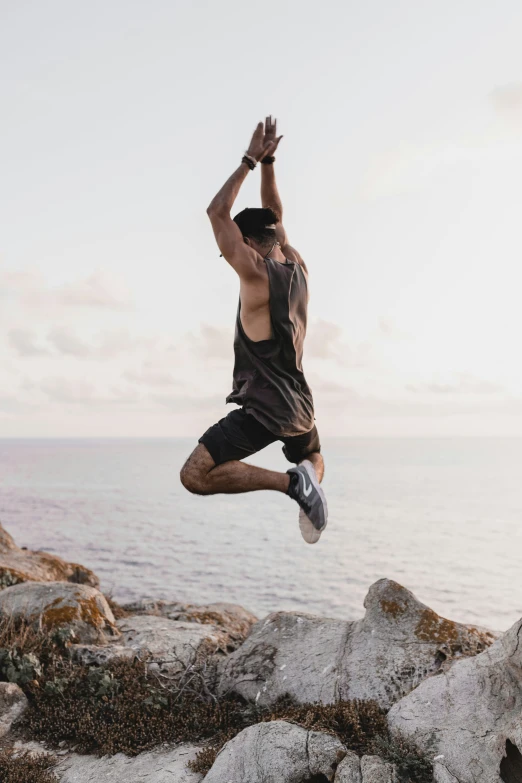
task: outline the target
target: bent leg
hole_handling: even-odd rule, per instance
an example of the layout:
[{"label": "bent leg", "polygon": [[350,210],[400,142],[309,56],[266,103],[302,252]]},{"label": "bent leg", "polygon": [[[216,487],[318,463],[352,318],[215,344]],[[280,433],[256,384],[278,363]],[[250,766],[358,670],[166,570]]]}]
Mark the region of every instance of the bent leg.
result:
[{"label": "bent leg", "polygon": [[310,432],[300,435],[289,437],[282,439],[284,444],[283,452],[287,460],[295,464],[300,464],[306,460],[310,461],[313,465],[319,482],[322,481],[324,473],[324,461],[320,452],[321,448],[319,435],[315,425]]},{"label": "bent leg", "polygon": [[209,495],[220,493],[233,494],[261,490],[273,490],[287,493],[290,479],[289,474],[272,471],[257,467],[235,460],[228,461],[216,466],[214,461],[206,447],[200,443],[188,459],[181,471],[180,478],[184,487],[194,494]]},{"label": "bent leg", "polygon": [[319,481],[320,482],[322,481],[324,474],[324,461],[322,456],[320,452],[313,452],[307,455],[305,459],[310,461],[313,465]]}]

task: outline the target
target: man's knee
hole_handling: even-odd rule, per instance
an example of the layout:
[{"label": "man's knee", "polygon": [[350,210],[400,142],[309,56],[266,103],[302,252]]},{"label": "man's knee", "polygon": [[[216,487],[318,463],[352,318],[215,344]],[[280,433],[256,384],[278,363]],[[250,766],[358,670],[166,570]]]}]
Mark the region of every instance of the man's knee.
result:
[{"label": "man's knee", "polygon": [[188,463],[186,463],[181,470],[180,475],[180,479],[183,486],[190,492],[194,494],[206,494],[204,490],[204,477],[198,469]]}]

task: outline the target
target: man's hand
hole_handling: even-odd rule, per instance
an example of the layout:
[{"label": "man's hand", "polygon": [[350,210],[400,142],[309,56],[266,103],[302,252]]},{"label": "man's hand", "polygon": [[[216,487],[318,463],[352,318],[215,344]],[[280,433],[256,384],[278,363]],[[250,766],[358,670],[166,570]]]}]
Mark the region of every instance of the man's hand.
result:
[{"label": "man's hand", "polygon": [[265,154],[273,155],[278,146],[280,141],[284,137],[282,136],[277,137],[277,119],[272,119],[271,115],[266,118],[265,122],[264,139],[264,143],[271,146],[271,151]]},{"label": "man's hand", "polygon": [[266,119],[270,121],[269,127],[270,134],[267,138],[266,128],[261,121],[257,126],[252,137],[247,153],[258,161],[262,160],[265,156],[273,154],[281,138],[277,139],[275,135],[276,124],[272,124],[271,117]]}]

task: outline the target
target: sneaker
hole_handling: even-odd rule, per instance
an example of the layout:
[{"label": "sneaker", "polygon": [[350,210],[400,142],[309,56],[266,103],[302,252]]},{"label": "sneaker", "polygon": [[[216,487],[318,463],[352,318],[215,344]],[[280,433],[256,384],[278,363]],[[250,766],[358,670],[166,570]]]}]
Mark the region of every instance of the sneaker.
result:
[{"label": "sneaker", "polygon": [[300,505],[299,524],[302,536],[306,542],[312,544],[317,542],[326,526],[328,513],[326,499],[318,480],[314,466],[310,461],[306,460],[299,465],[286,471],[290,476],[290,482],[287,494]]}]

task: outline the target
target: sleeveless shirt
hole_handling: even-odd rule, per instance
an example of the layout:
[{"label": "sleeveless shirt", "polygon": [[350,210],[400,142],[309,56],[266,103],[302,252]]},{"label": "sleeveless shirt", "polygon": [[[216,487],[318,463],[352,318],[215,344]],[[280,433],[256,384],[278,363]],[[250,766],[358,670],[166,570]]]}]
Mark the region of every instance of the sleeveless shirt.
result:
[{"label": "sleeveless shirt", "polygon": [[304,271],[298,263],[287,260],[282,264],[267,256],[265,260],[269,282],[269,306],[273,338],[268,340],[253,341],[246,335],[241,322],[241,300],[238,307],[234,343],[235,361],[233,375],[233,389],[225,401],[240,405],[277,437],[288,437],[308,433],[314,427],[314,413],[312,393],[304,377],[302,366],[303,344],[306,332],[308,291]]}]

